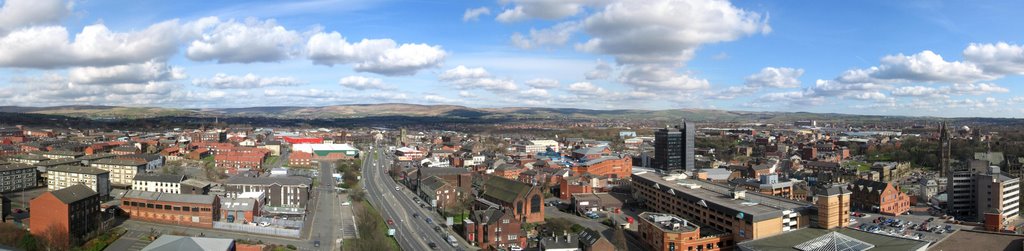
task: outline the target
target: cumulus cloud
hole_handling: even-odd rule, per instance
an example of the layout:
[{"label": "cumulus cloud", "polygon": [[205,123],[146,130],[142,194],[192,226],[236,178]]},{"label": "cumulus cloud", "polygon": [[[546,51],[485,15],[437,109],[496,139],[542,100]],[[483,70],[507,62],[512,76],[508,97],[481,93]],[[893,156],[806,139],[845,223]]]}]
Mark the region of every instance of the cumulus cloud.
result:
[{"label": "cumulus cloud", "polygon": [[470,68],[462,65],[448,70],[439,75],[439,80],[452,83],[459,89],[482,89],[495,92],[510,91],[514,91],[518,89],[514,81],[506,79],[493,78],[490,73],[485,69],[481,67]]},{"label": "cumulus cloud", "polygon": [[472,21],[476,21],[478,20],[480,16],[486,15],[490,15],[491,14],[490,10],[486,7],[478,7],[480,8],[466,9],[463,16],[463,21],[465,22]]},{"label": "cumulus cloud", "polygon": [[582,11],[587,4],[597,5],[605,1],[571,0],[507,0],[506,3],[511,3],[512,7],[504,10],[495,18],[497,21],[506,23],[522,21],[533,18],[546,19],[550,20],[563,18],[576,15]]},{"label": "cumulus cloud", "polygon": [[466,98],[474,98],[478,97],[477,95],[472,93],[468,91],[459,91],[458,95],[461,97]]},{"label": "cumulus cloud", "polygon": [[45,74],[40,76],[12,78],[11,82],[15,85],[6,90],[18,94],[2,100],[0,102],[12,105],[39,104],[56,105],[95,104],[113,105],[153,105],[177,102],[178,98],[174,93],[182,88],[179,84],[168,82],[124,83],[97,85],[90,85],[73,83],[67,77],[56,74]]},{"label": "cumulus cloud", "polygon": [[537,79],[533,79],[525,81],[525,84],[533,88],[544,89],[558,88],[560,86],[560,82],[558,80],[543,78],[535,78]]},{"label": "cumulus cloud", "polygon": [[187,50],[186,56],[190,59],[198,61],[206,61],[215,60],[219,63],[242,63],[265,62],[275,62],[287,59],[297,53],[296,45],[302,42],[302,37],[295,31],[289,30],[278,24],[273,19],[262,21],[252,18],[247,19],[243,22],[232,20],[222,22],[214,17],[216,24],[203,31],[200,38],[191,42]]},{"label": "cumulus cloud", "polygon": [[641,91],[655,91],[663,89],[672,90],[686,90],[705,89],[710,86],[709,82],[704,79],[698,79],[682,74],[676,72],[670,68],[661,66],[651,65],[642,65],[640,66],[633,66],[625,68],[619,78],[619,82],[630,85]]},{"label": "cumulus cloud", "polygon": [[564,22],[549,28],[537,30],[538,29],[531,29],[528,35],[524,35],[517,32],[511,36],[512,43],[517,47],[524,49],[529,49],[551,45],[563,45],[568,41],[571,36],[579,30],[581,26],[575,22]]},{"label": "cumulus cloud", "polygon": [[982,44],[972,43],[962,52],[966,61],[974,63],[980,66],[986,71],[996,74],[1024,74],[1024,46],[1001,42],[994,44]]},{"label": "cumulus cloud", "polygon": [[424,96],[423,96],[422,100],[428,103],[447,104],[455,103],[459,103],[461,101],[454,99],[438,95],[429,94]]},{"label": "cumulus cloud", "polygon": [[250,73],[242,76],[230,75],[223,73],[219,73],[210,78],[205,78],[195,79],[191,82],[195,85],[208,88],[227,89],[242,89],[259,88],[273,86],[294,86],[304,84],[303,82],[291,77],[263,77]]},{"label": "cumulus cloud", "polygon": [[384,84],[382,79],[359,76],[348,76],[339,80],[339,84],[345,87],[358,90],[367,90],[371,89],[382,90],[389,88]]},{"label": "cumulus cloud", "polygon": [[611,65],[607,63],[602,60],[598,60],[593,70],[586,72],[584,75],[587,80],[596,80],[605,79],[609,78],[613,70],[614,70]]},{"label": "cumulus cloud", "polygon": [[72,83],[81,84],[107,84],[130,83],[136,83],[159,82],[177,80],[187,78],[187,76],[182,68],[178,67],[172,67],[163,62],[151,61],[145,63],[121,65],[108,67],[81,67],[71,68],[68,72],[69,79]]},{"label": "cumulus cloud", "polygon": [[176,19],[154,24],[140,31],[121,33],[111,31],[103,24],[86,25],[81,32],[76,34],[73,41],[69,40],[66,28],[58,26],[37,26],[17,30],[0,39],[0,66],[7,67],[51,69],[74,66],[91,66],[98,67],[147,62],[151,60],[163,60],[176,53],[181,41],[190,34]]},{"label": "cumulus cloud", "polygon": [[745,85],[753,87],[791,88],[800,87],[800,82],[799,77],[803,76],[804,70],[802,69],[788,68],[765,67],[759,72],[745,78]]},{"label": "cumulus cloud", "polygon": [[883,81],[924,82],[948,82],[963,83],[996,78],[984,72],[977,65],[968,62],[946,61],[939,55],[931,51],[926,50],[912,55],[899,54],[882,57],[880,65],[866,69],[849,70],[837,79],[846,82],[879,82]]},{"label": "cumulus cloud", "polygon": [[698,47],[705,44],[732,41],[744,36],[771,32],[766,19],[761,14],[737,8],[727,1],[721,0],[656,0],[652,1],[621,1],[609,4],[602,10],[584,19],[582,28],[592,37],[586,42],[576,46],[581,51],[614,55],[619,64],[646,63],[661,63],[678,64],[690,59]]},{"label": "cumulus cloud", "polygon": [[936,97],[940,96],[944,97],[948,95],[981,95],[1001,93],[1006,93],[1010,90],[992,83],[969,83],[967,84],[955,84],[937,88],[922,86],[904,86],[893,89],[892,94],[893,96],[916,97],[924,97],[929,96]]},{"label": "cumulus cloud", "polygon": [[36,25],[41,25],[54,24],[71,14],[73,6],[73,2],[60,0],[5,0],[0,8],[0,37],[14,30],[24,27]]},{"label": "cumulus cloud", "polygon": [[336,64],[354,64],[354,70],[361,72],[370,72],[388,76],[413,75],[420,70],[439,66],[445,60],[447,53],[439,46],[433,46],[425,44],[403,44],[399,45],[391,39],[364,39],[355,43],[350,43],[337,32],[326,33],[321,32],[312,36],[307,43],[306,48],[308,56],[315,64],[332,66]]},{"label": "cumulus cloud", "polygon": [[532,88],[531,89],[525,90],[521,92],[520,91],[520,96],[523,97],[541,98],[545,98],[550,97],[549,93],[546,89]]}]

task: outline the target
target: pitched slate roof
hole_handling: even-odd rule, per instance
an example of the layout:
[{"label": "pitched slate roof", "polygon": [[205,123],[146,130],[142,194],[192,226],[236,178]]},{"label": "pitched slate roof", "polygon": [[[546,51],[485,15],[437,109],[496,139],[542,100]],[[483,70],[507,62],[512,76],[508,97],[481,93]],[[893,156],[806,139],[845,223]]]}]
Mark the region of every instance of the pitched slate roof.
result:
[{"label": "pitched slate roof", "polygon": [[50,192],[50,193],[67,205],[72,203],[98,194],[90,188],[86,186],[79,184],[62,189]]},{"label": "pitched slate roof", "polygon": [[140,173],[135,176],[133,180],[141,181],[163,182],[168,183],[180,183],[186,179],[184,175],[169,174],[151,173]]},{"label": "pitched slate roof", "polygon": [[215,200],[217,196],[209,195],[177,194],[165,193],[152,192],[137,190],[129,190],[122,198],[130,198],[146,200],[160,201],[199,204],[212,204]]},{"label": "pitched slate roof", "polygon": [[497,200],[511,204],[519,197],[524,197],[533,188],[528,184],[500,177],[494,176],[487,180],[484,185],[484,191],[483,195]]},{"label": "pitched slate roof", "polygon": [[290,186],[303,185],[307,186],[311,185],[311,179],[303,177],[290,176],[280,177],[251,177],[243,175],[234,175],[224,183],[228,185],[239,184],[264,185],[278,184]]},{"label": "pitched slate roof", "polygon": [[62,172],[84,174],[96,175],[100,174],[109,173],[109,171],[97,168],[92,167],[80,166],[61,165],[49,168],[48,171],[53,172]]},{"label": "pitched slate roof", "polygon": [[181,250],[204,251],[224,251],[231,250],[234,245],[234,240],[228,239],[178,236],[170,235],[163,235],[142,249],[144,251],[174,251]]},{"label": "pitched slate roof", "polygon": [[424,190],[426,194],[436,194],[436,191],[448,183],[444,180],[435,176],[431,176],[423,180],[421,184],[420,183],[420,188]]}]

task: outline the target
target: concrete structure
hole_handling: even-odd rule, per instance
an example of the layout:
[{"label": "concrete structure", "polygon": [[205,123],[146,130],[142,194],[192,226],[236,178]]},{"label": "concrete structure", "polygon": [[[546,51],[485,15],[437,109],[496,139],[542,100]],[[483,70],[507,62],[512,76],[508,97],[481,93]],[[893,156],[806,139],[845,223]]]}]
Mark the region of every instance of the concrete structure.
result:
[{"label": "concrete structure", "polygon": [[112,185],[120,187],[128,187],[132,185],[135,175],[139,173],[145,173],[148,163],[142,160],[106,158],[94,161],[90,163],[90,166],[108,171],[110,172],[110,180]]},{"label": "concrete structure", "polygon": [[152,192],[169,193],[178,194],[182,193],[182,182],[187,179],[184,175],[170,174],[146,173],[140,173],[142,174],[137,174],[133,180],[132,190],[136,190]]},{"label": "concrete structure", "polygon": [[744,190],[737,190],[721,185],[694,179],[666,180],[656,173],[642,172],[633,175],[633,197],[653,212],[673,214],[696,220],[700,224],[731,234],[733,240],[740,241],[761,238],[809,226],[812,205],[808,203],[754,193],[748,193]]},{"label": "concrete structure", "polygon": [[220,220],[220,201],[217,196],[207,195],[176,194],[151,192],[135,190],[129,190],[122,198],[122,208],[129,214],[132,219],[170,224],[212,228],[213,222]]},{"label": "concrete structure", "polygon": [[991,166],[987,173],[977,174],[974,179],[976,206],[977,206],[975,215],[980,216],[989,213],[997,213],[1001,215],[1003,219],[1013,221],[1018,217],[1020,205],[1020,179],[1001,173],[999,166]]},{"label": "concrete structure", "polygon": [[932,245],[929,250],[941,251],[952,250],[963,250],[966,246],[973,250],[1024,250],[1024,235],[1009,233],[990,232],[974,230],[961,229],[940,240]]},{"label": "concrete structure", "polygon": [[59,241],[66,240],[70,246],[79,245],[87,240],[89,235],[93,234],[99,227],[99,217],[100,201],[98,193],[83,185],[74,185],[63,189],[46,192],[30,201],[31,215],[29,224],[30,232],[34,235],[46,238],[55,238],[51,241]]},{"label": "concrete structure", "polygon": [[696,167],[694,153],[694,140],[696,132],[696,127],[693,123],[682,121],[681,124],[674,127],[661,129],[655,132],[655,162],[653,167],[664,171],[682,170],[689,171],[694,171]]},{"label": "concrete structure", "polygon": [[63,165],[50,168],[47,173],[48,175],[47,186],[49,191],[54,191],[80,184],[88,187],[97,193],[101,199],[109,198],[112,187],[109,178],[109,171],[93,167],[79,166],[73,166]]},{"label": "concrete structure", "polygon": [[34,167],[29,165],[17,163],[7,164],[0,165],[0,193],[19,191],[30,188],[36,187],[37,183],[37,169]]},{"label": "concrete structure", "polygon": [[671,214],[644,212],[638,216],[638,231],[645,248],[649,250],[702,250],[706,251],[721,250],[731,250],[735,244],[730,234],[725,233],[711,229],[701,227],[693,221]]},{"label": "concrete structure", "polygon": [[737,186],[746,190],[772,196],[776,196],[790,199],[794,199],[793,187],[795,182],[791,181],[780,181],[777,174],[761,174],[757,180],[752,179],[740,180],[734,180]]},{"label": "concrete structure", "polygon": [[851,201],[851,206],[856,209],[880,213],[888,215],[900,215],[910,210],[910,198],[906,194],[902,192],[898,186],[889,183],[859,179],[846,187],[852,192]]}]

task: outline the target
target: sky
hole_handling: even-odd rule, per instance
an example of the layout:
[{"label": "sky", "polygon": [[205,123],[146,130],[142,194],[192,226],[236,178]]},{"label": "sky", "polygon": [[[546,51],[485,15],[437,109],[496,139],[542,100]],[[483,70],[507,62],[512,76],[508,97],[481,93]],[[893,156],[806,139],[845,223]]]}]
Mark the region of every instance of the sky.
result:
[{"label": "sky", "polygon": [[716,109],[722,110],[835,112],[853,114],[958,117],[1024,117],[1024,17],[1024,1],[757,1],[681,0],[531,0],[459,1],[318,0],[292,1],[124,1],[0,0],[0,105],[27,106],[85,105],[189,108],[275,106],[313,106],[384,103],[447,104],[474,107],[546,107],[600,109]]}]

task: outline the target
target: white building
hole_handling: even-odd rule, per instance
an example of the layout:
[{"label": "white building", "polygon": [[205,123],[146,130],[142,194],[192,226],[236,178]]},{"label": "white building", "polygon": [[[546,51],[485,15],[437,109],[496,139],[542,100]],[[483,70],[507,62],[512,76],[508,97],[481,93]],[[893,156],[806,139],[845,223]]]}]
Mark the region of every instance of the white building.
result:
[{"label": "white building", "polygon": [[133,180],[136,175],[137,174],[146,172],[148,163],[144,161],[136,159],[125,159],[109,158],[107,159],[101,159],[90,163],[90,166],[108,171],[110,172],[110,180],[112,185],[121,186],[129,186],[133,184]]},{"label": "white building", "polygon": [[62,165],[50,168],[46,171],[48,176],[47,185],[48,191],[54,191],[66,188],[74,185],[81,184],[90,188],[97,192],[102,199],[108,197],[112,188],[110,182],[110,172],[99,168],[83,166],[77,166]]},{"label": "white building", "polygon": [[151,192],[169,193],[176,194],[181,194],[181,184],[185,179],[185,175],[147,173],[140,173],[135,176],[133,180],[132,190],[139,190]]}]

